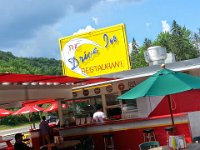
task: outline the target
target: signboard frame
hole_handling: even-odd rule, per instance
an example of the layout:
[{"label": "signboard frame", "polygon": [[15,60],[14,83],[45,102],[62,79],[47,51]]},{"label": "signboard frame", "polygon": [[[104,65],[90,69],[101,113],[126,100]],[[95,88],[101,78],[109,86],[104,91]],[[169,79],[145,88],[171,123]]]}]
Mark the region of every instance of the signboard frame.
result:
[{"label": "signboard frame", "polygon": [[75,77],[84,78],[103,75],[128,70],[130,70],[130,62],[128,46],[127,38],[126,33],[125,24],[117,24],[119,25],[112,26],[91,31],[91,32],[84,33],[70,36],[61,38],[59,40],[62,64],[63,74],[69,76]]}]

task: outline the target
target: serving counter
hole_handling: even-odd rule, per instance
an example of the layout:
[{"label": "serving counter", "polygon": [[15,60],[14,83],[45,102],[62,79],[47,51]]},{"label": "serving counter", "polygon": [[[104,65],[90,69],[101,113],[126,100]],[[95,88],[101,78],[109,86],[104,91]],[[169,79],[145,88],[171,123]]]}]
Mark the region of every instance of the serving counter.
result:
[{"label": "serving counter", "polygon": [[[62,136],[66,139],[79,139],[84,136],[88,136],[92,137],[94,142],[95,148],[95,150],[100,150],[104,149],[103,136],[106,134],[112,134],[116,148],[119,150],[135,150],[139,149],[138,145],[144,142],[143,134],[143,130],[147,128],[153,128],[156,136],[156,140],[160,142],[161,145],[166,145],[166,141],[167,139],[165,131],[165,127],[170,126],[171,124],[171,119],[169,115],[164,116],[148,118],[133,119],[119,120],[114,120],[108,121],[102,124],[88,124],[62,128],[55,128],[57,129],[54,129],[58,131],[60,136]],[[187,114],[175,114],[174,117],[176,129],[176,134],[184,134],[187,142],[191,142],[191,136],[189,127],[188,118]]]}]

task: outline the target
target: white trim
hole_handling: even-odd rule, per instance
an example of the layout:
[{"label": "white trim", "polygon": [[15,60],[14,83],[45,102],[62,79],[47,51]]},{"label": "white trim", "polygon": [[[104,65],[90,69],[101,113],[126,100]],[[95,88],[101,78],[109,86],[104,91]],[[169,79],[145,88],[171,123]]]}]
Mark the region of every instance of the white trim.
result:
[{"label": "white trim", "polygon": [[[117,79],[106,81],[95,83],[90,84],[82,86],[80,86],[72,88],[72,90],[82,89],[85,88],[93,86],[97,86],[98,85],[111,83],[115,82],[120,81],[131,79],[134,79],[144,77],[150,76],[157,72],[158,70],[157,71],[153,71],[148,73],[146,73],[135,75],[128,76],[123,78]],[[183,71],[195,69],[199,69],[200,67],[200,65],[195,65],[197,66],[191,66],[183,67],[175,69],[171,69],[174,71]]]}]

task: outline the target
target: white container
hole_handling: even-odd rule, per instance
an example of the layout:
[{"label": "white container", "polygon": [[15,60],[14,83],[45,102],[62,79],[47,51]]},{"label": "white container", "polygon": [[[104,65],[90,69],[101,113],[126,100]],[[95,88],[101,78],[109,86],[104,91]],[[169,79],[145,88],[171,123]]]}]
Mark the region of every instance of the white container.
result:
[{"label": "white container", "polygon": [[186,148],[186,144],[185,137],[184,135],[178,135],[174,136],[170,135],[169,138],[169,147],[175,150],[183,149]]},{"label": "white container", "polygon": [[148,63],[150,64],[148,65],[157,65],[162,64],[164,63],[166,58],[167,58],[166,48],[159,46],[151,46],[153,47],[149,47],[147,50],[147,51],[144,52],[145,61]]}]

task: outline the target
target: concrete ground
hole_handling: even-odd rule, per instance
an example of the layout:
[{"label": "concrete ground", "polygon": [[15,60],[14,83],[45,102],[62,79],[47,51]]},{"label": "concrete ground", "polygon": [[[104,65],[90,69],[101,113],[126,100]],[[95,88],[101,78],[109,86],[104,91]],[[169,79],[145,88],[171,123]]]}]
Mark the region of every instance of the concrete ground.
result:
[{"label": "concrete ground", "polygon": [[[14,136],[16,133],[21,133],[25,134],[23,133],[28,133],[31,127],[29,126],[31,125],[26,125],[28,126],[25,126],[17,128],[2,130],[0,132],[0,136],[1,136],[3,140],[8,139],[12,139],[11,142],[13,144],[15,143]],[[0,149],[4,148],[5,146],[6,148],[6,143],[0,143]],[[36,128],[40,127],[38,126],[40,125],[36,124]]]}]

